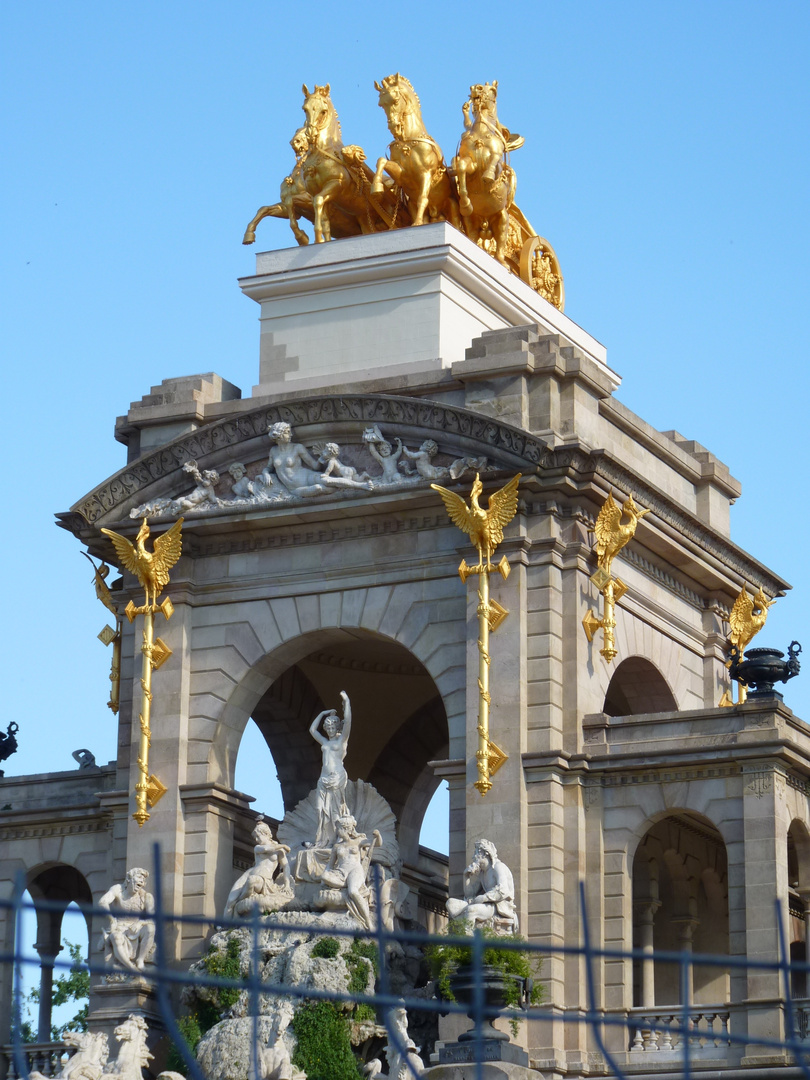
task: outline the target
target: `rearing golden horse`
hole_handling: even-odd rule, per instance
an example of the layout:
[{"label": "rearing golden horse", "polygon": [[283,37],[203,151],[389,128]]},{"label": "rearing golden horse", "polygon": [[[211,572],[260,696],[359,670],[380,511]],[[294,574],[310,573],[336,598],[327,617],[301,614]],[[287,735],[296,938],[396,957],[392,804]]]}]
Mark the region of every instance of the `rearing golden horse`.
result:
[{"label": "rearing golden horse", "polygon": [[470,97],[463,107],[465,130],[461,138],[458,154],[453,160],[453,169],[456,179],[461,213],[464,218],[466,234],[477,243],[491,233],[495,245],[494,256],[506,266],[509,214],[516,188],[516,174],[504,160],[507,153],[522,146],[525,140],[520,135],[514,135],[499,123],[497,115],[497,81],[491,84],[477,84],[470,87]]},{"label": "rearing golden horse", "polygon": [[371,189],[373,194],[382,194],[385,190],[382,172],[387,173],[405,196],[413,225],[420,225],[427,221],[448,220],[458,229],[462,228],[458,205],[451,178],[445,165],[441,148],[428,133],[422,120],[419,98],[409,80],[398,73],[384,78],[382,84],[374,83],[379,93],[379,103],[385,112],[393,139],[389,146],[390,159],[379,157]]},{"label": "rearing golden horse", "polygon": [[382,226],[377,213],[384,215],[384,209],[372,205],[369,197],[373,173],[365,164],[365,152],[358,146],[343,146],[338,115],[330,98],[330,86],[315,86],[312,93],[303,85],[305,100],[302,107],[307,118],[304,129],[309,147],[302,164],[303,185],[312,198],[315,243],[331,240],[332,234],[330,204],[355,221],[358,232],[365,234],[377,232]]}]

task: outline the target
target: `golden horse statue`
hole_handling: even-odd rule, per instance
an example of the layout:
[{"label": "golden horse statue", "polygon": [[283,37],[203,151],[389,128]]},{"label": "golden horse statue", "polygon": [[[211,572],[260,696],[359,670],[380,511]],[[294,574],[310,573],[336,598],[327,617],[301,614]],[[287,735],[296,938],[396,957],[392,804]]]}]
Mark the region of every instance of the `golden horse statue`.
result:
[{"label": "golden horse statue", "polygon": [[288,218],[294,235],[300,246],[309,244],[309,237],[298,225],[299,216],[305,216],[312,220],[314,216],[312,198],[306,190],[303,179],[302,166],[308,150],[308,143],[304,129],[300,127],[293,137],[290,143],[295,155],[296,162],[292,172],[281,184],[279,203],[261,207],[248,225],[242,242],[247,245],[255,242],[255,229],[259,222],[267,217]]},{"label": "golden horse statue", "polygon": [[375,81],[374,85],[379,94],[379,104],[385,112],[393,139],[388,148],[389,158],[382,157],[378,159],[371,190],[374,195],[381,195],[385,190],[383,171],[391,177],[396,188],[404,195],[413,225],[421,225],[428,221],[447,220],[461,231],[462,227],[455,190],[440,147],[427,131],[423,122],[419,99],[410,81],[398,73],[383,78],[382,84]]},{"label": "golden horse statue", "polygon": [[499,123],[497,115],[497,81],[491,84],[477,84],[470,87],[470,97],[463,107],[465,130],[461,138],[457,156],[453,160],[453,169],[456,179],[460,208],[465,224],[465,232],[476,244],[491,237],[492,254],[507,267],[509,210],[514,200],[517,176],[504,159],[507,153],[523,145],[525,139],[511,133]]},{"label": "golden horse statue", "polygon": [[316,86],[311,94],[305,84],[302,88],[305,99],[302,107],[307,118],[304,129],[308,142],[308,149],[302,164],[303,185],[312,198],[315,242],[320,243],[332,239],[334,210],[354,220],[355,233],[369,234],[391,225],[394,219],[393,198],[371,201],[370,192],[373,175],[369,167],[364,164],[366,155],[359,146],[344,146],[337,112],[330,98],[330,85]]}]

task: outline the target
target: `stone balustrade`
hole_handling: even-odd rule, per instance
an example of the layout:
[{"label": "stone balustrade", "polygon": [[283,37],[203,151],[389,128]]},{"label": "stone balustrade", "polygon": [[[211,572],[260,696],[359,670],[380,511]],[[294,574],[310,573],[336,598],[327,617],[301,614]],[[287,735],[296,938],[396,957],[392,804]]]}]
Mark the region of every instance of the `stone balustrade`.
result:
[{"label": "stone balustrade", "polygon": [[[59,1074],[66,1058],[74,1052],[72,1047],[67,1047],[62,1041],[42,1043],[26,1043],[22,1044],[22,1050],[25,1055],[27,1072],[37,1071],[46,1077],[53,1077]],[[14,1049],[12,1045],[5,1045],[0,1048],[0,1053],[6,1064],[6,1080],[18,1080],[19,1075],[14,1060]]]},{"label": "stone balustrade", "polygon": [[[649,1009],[632,1009],[628,1014],[629,1041],[628,1048],[631,1052],[659,1053],[681,1050],[683,1045],[682,1014],[677,1004]],[[729,1029],[731,1010],[730,1005],[693,1005],[690,1010],[690,1052],[699,1055],[730,1046]],[[807,1004],[810,1013],[810,1000]]]}]

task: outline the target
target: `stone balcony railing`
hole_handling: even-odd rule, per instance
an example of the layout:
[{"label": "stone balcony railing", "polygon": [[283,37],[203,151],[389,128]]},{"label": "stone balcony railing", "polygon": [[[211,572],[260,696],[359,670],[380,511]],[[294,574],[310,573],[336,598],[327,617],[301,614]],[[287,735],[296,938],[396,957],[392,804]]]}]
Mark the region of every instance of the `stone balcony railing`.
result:
[{"label": "stone balcony railing", "polygon": [[[629,1052],[662,1053],[681,1050],[683,1045],[683,1016],[676,1004],[649,1009],[633,1009],[628,1012],[629,1041],[628,1048]],[[690,1052],[704,1056],[717,1056],[718,1049],[722,1055],[730,1044],[729,1031],[731,1009],[729,1005],[701,1005],[692,1005],[690,1012]]]},{"label": "stone balcony railing", "polygon": [[[22,1050],[26,1059],[27,1072],[37,1071],[46,1077],[53,1077],[59,1074],[67,1054],[73,1053],[73,1048],[67,1048],[63,1042],[50,1042],[46,1043],[23,1043]],[[5,1066],[5,1074],[6,1080],[17,1080],[19,1074],[16,1068],[14,1058],[13,1045],[0,1046],[0,1066]]]}]

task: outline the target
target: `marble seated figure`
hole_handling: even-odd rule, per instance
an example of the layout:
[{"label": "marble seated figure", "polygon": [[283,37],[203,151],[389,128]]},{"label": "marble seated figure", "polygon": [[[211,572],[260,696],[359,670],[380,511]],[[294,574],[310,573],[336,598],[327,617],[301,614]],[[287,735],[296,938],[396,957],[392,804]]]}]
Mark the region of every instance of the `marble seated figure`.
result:
[{"label": "marble seated figure", "polygon": [[517,933],[519,928],[512,871],[498,858],[495,845],[484,838],[476,842],[473,860],[464,871],[464,899],[448,898],[446,906],[451,919],[467,922],[471,930],[477,927],[487,927],[503,933]]},{"label": "marble seated figure", "polygon": [[370,891],[367,884],[372,849],[383,839],[377,830],[370,841],[364,833],[357,831],[355,818],[347,813],[335,822],[336,836],[328,864],[321,875],[322,890],[316,902],[317,907],[329,909],[346,909],[366,929],[373,930],[374,926],[368,901]]},{"label": "marble seated figure", "polygon": [[128,870],[123,884],[115,884],[100,898],[98,906],[109,910],[108,925],[103,931],[101,945],[104,951],[105,962],[112,968],[121,968],[136,974],[142,973],[145,963],[150,962],[154,950],[155,928],[153,917],[154,911],[154,897],[145,890],[149,872],[137,866]]},{"label": "marble seated figure", "polygon": [[275,911],[284,906],[294,897],[294,885],[287,857],[291,848],[274,840],[269,824],[260,820],[253,829],[254,851],[254,866],[240,876],[231,889],[225,908],[225,915],[229,917],[248,916],[255,906],[262,914]]}]

